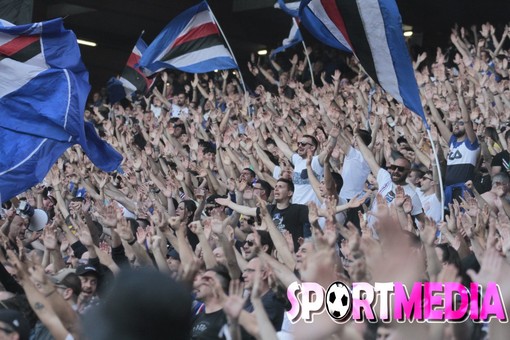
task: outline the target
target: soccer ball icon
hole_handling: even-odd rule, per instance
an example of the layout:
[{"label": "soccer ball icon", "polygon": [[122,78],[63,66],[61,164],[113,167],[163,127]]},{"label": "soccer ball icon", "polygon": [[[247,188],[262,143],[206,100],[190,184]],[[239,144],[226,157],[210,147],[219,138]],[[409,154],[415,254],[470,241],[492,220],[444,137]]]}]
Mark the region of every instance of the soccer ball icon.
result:
[{"label": "soccer ball icon", "polygon": [[350,317],[352,310],[352,295],[351,291],[348,286],[341,282],[338,281],[331,284],[328,289],[326,295],[327,299],[326,304],[327,310],[330,316],[336,321],[346,321]]}]

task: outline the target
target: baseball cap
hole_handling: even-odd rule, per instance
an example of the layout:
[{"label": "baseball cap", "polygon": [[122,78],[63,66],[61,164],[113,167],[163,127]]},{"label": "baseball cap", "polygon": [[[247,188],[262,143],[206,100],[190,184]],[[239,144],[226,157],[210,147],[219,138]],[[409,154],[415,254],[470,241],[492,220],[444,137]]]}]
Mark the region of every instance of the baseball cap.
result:
[{"label": "baseball cap", "polygon": [[[20,340],[28,340],[30,333],[30,327],[28,322],[23,315],[18,311],[5,309],[7,310],[0,310],[0,321],[5,323],[11,327],[13,332],[18,332]],[[9,333],[8,330],[4,330],[4,332]]]},{"label": "baseball cap", "polygon": [[178,252],[174,249],[170,249],[167,253],[167,258],[172,258],[180,261],[180,256]]},{"label": "baseball cap", "polygon": [[97,269],[93,266],[89,265],[81,265],[76,268],[76,275],[81,276],[85,275],[86,274],[93,274],[98,275]]},{"label": "baseball cap", "polygon": [[75,269],[68,268],[64,268],[51,277],[50,275],[50,279],[56,286],[63,286],[72,289],[74,294],[77,296],[81,293],[81,281],[76,273]]}]

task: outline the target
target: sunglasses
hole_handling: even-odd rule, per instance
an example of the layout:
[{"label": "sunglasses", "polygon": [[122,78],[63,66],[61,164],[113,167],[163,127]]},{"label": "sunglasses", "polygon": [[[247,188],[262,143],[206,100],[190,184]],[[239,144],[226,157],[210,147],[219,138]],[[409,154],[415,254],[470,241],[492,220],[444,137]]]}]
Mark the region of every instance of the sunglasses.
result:
[{"label": "sunglasses", "polygon": [[421,180],[428,180],[432,181],[434,179],[425,176],[421,178],[423,179]]},{"label": "sunglasses", "polygon": [[453,124],[456,125],[462,126],[466,123],[463,121],[458,121]]},{"label": "sunglasses", "polygon": [[389,169],[394,171],[397,170],[400,172],[404,172],[408,170],[407,168],[400,166],[395,165],[391,165],[389,168]]},{"label": "sunglasses", "polygon": [[313,144],[304,142],[298,142],[297,145],[300,146],[307,146],[305,145],[313,146]]},{"label": "sunglasses", "polygon": [[252,241],[248,241],[248,240],[244,242],[244,244],[250,246],[248,247],[252,247],[254,244],[254,242]]}]

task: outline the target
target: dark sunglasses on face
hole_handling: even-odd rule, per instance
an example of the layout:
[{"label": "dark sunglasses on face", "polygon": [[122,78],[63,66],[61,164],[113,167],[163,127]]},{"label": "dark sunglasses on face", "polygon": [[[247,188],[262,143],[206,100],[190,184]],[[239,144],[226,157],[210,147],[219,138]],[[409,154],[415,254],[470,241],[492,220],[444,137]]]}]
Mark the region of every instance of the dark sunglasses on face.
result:
[{"label": "dark sunglasses on face", "polygon": [[298,146],[304,146],[308,145],[313,146],[313,144],[304,142],[298,142],[298,144],[297,142]]},{"label": "dark sunglasses on face", "polygon": [[453,124],[456,125],[463,126],[465,124],[464,121],[458,121]]},{"label": "dark sunglasses on face", "polygon": [[407,168],[400,166],[395,165],[391,165],[389,168],[389,169],[394,171],[397,170],[400,172],[404,172],[408,170]]},{"label": "dark sunglasses on face", "polygon": [[425,176],[421,178],[423,179],[421,180],[428,180],[432,181],[434,179]]},{"label": "dark sunglasses on face", "polygon": [[244,242],[244,245],[246,245],[250,247],[251,247],[255,244],[254,243],[253,241],[248,241],[248,240]]}]

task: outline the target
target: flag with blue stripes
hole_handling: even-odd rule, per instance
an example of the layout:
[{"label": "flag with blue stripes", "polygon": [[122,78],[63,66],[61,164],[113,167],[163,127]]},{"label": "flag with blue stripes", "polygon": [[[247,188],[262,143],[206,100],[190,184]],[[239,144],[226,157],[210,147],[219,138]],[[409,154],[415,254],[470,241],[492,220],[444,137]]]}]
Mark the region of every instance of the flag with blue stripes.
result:
[{"label": "flag with blue stripes", "polygon": [[324,44],[348,52],[352,52],[358,59],[368,75],[395,99],[420,116],[428,128],[423,109],[414,72],[403,34],[401,17],[395,0],[302,0],[299,10],[299,18],[308,31]]},{"label": "flag with blue stripes", "polygon": [[173,19],[160,33],[148,47],[140,60],[139,65],[148,76],[167,68],[172,68],[191,73],[204,73],[216,70],[233,69],[238,67],[233,57],[227,48],[220,34],[219,29],[214,20],[206,1],[202,2],[188,9]]},{"label": "flag with blue stripes", "polygon": [[42,181],[51,167],[67,148],[78,143],[94,164],[105,171],[116,170],[123,157],[97,136],[95,129],[90,123],[84,123],[84,109],[90,88],[87,71],[81,60],[80,52],[74,32],[64,29],[62,18],[45,22],[16,26],[0,19],[0,194],[3,200],[7,200]]}]

